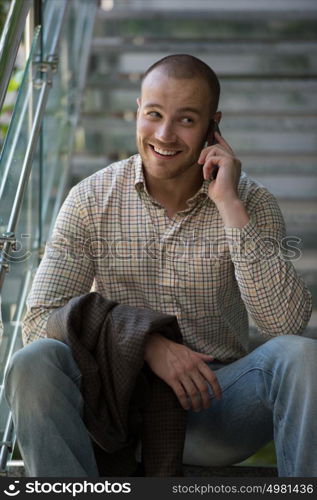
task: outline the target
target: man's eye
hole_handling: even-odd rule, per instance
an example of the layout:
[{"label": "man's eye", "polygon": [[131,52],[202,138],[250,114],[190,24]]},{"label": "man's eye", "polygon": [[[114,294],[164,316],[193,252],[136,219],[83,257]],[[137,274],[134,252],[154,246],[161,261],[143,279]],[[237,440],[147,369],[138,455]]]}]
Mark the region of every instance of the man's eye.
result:
[{"label": "man's eye", "polygon": [[153,118],[157,118],[161,116],[160,113],[159,113],[155,111],[151,111],[147,113],[147,115]]},{"label": "man's eye", "polygon": [[194,120],[192,118],[188,117],[184,117],[183,119],[182,117],[182,122],[188,124],[190,124],[194,122]]}]

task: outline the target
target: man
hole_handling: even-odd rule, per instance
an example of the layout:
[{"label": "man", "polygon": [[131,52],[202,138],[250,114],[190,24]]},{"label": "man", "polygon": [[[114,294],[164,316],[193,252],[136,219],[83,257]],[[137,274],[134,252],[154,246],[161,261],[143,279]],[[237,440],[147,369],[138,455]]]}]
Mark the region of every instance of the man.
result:
[{"label": "man", "polygon": [[[103,295],[124,304],[143,307],[176,315],[183,335],[183,345],[154,334],[149,337],[144,354],[145,361],[153,372],[172,388],[183,408],[187,410],[187,431],[183,461],[221,465],[242,461],[274,437],[280,476],[317,476],[317,430],[313,422],[317,413],[316,374],[317,345],[314,340],[298,336],[307,325],[311,312],[311,296],[283,253],[284,223],[275,199],[268,191],[241,173],[241,164],[224,138],[216,130],[222,114],[218,111],[219,83],[213,71],[201,61],[189,55],[173,55],[158,61],[144,75],[137,113],[137,143],[139,154],[110,166],[86,179],[72,189],[59,214],[51,243],[37,273],[29,299],[24,328],[25,344],[44,336],[46,322],[53,310],[62,306],[74,297],[94,289]],[[21,449],[32,471],[38,471],[41,459],[59,476],[62,470],[55,466],[61,456],[65,475],[91,475],[95,473],[93,454],[84,425],[76,412],[79,398],[73,387],[80,374],[68,351],[59,349],[57,362],[47,341],[39,340],[15,354],[7,379],[7,396],[12,409]],[[30,398],[40,406],[38,393],[42,391],[62,404],[48,415],[54,429],[54,443],[27,405]],[[252,316],[267,342],[248,355],[248,327],[247,312]],[[63,377],[53,388],[39,379],[44,370],[53,377]]]}]

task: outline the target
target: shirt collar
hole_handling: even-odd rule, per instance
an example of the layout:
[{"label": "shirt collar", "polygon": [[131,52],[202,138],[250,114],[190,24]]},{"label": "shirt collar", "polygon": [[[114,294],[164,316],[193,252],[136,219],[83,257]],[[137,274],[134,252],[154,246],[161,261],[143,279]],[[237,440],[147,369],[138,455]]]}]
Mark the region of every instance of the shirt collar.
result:
[{"label": "shirt collar", "polygon": [[200,188],[195,194],[195,195],[187,200],[187,204],[190,208],[191,207],[197,203],[198,203],[198,201],[208,198],[208,189],[210,182],[209,180],[204,180]]},{"label": "shirt collar", "polygon": [[[148,194],[146,187],[143,170],[141,156],[137,153],[135,160],[135,179],[134,183],[135,189],[139,192],[143,190]],[[194,196],[187,200],[187,205],[192,208],[197,203],[202,200],[208,198],[208,189],[210,181],[208,180],[204,180],[199,190],[195,194]]]},{"label": "shirt collar", "polygon": [[135,177],[134,184],[137,191],[139,191],[145,188],[145,182],[142,165],[142,161],[141,157],[138,153],[135,157]]}]

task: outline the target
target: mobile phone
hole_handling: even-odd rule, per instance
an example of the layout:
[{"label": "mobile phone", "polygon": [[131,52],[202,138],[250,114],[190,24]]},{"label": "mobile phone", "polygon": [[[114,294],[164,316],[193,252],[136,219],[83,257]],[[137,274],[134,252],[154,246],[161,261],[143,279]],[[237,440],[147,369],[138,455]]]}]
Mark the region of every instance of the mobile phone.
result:
[{"label": "mobile phone", "polygon": [[[216,168],[215,166],[211,175],[211,179],[214,180],[216,179],[219,168],[217,165]],[[221,133],[217,122],[214,119],[213,128],[213,132],[218,132],[221,136]],[[217,142],[213,134],[213,138],[212,145],[213,145],[217,144]]]},{"label": "mobile phone", "polygon": [[[218,132],[221,136],[221,134],[218,123],[215,121],[214,120],[213,127],[213,132]],[[213,140],[212,145],[217,144],[217,142],[214,136],[213,135]]]}]

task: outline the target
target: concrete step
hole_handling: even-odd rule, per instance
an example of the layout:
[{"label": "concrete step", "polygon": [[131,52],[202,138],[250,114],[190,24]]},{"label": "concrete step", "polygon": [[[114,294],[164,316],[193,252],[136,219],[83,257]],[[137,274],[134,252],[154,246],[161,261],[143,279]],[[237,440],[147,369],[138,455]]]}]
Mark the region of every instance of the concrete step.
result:
[{"label": "concrete step", "polygon": [[279,199],[278,201],[286,223],[287,233],[290,236],[298,236],[302,240],[298,246],[305,252],[310,249],[317,250],[317,204],[316,200],[311,201],[304,199],[299,199],[296,198],[292,199]]},{"label": "concrete step", "polygon": [[103,8],[98,11],[98,17],[102,19],[117,19],[131,17],[156,18],[160,15],[166,17],[171,14],[188,17],[189,14],[198,18],[204,19],[208,15],[212,20],[214,15],[219,15],[235,19],[239,16],[239,20],[245,19],[247,13],[249,17],[275,16],[279,19],[300,19],[309,15],[312,17],[317,17],[315,0],[302,0],[300,4],[295,0],[281,0],[277,1],[269,0],[258,0],[255,2],[252,0],[241,0],[238,2],[235,0],[214,0],[211,2],[204,0],[197,0],[193,2],[190,0],[159,0],[129,0],[128,4],[125,0],[109,0],[102,3]]},{"label": "concrete step", "polygon": [[275,196],[279,198],[294,198],[302,199],[304,197],[311,200],[315,199],[317,200],[317,172],[313,175],[306,175],[299,171],[297,175],[268,175],[264,174],[254,176],[254,179],[267,188]]},{"label": "concrete step", "polygon": [[[224,117],[238,115],[271,117],[274,121],[282,115],[285,119],[290,116],[315,116],[317,112],[317,103],[315,97],[317,90],[317,80],[294,80],[290,81],[280,80],[267,80],[261,81],[255,77],[251,79],[235,79],[234,82],[228,79],[221,79],[221,99],[219,108],[223,111]],[[93,72],[88,79],[87,86],[84,93],[82,109],[82,113],[101,112],[111,116],[115,113],[136,113],[136,99],[139,94],[140,81],[133,81],[129,78],[129,74],[118,76],[114,75],[105,81],[104,77]]]},{"label": "concrete step", "polygon": [[4,472],[0,472],[0,477],[25,477],[25,471],[24,464],[23,460],[10,460],[12,461],[8,461],[6,471]]},{"label": "concrete step", "polygon": [[[154,37],[141,37],[113,36],[108,36],[104,37],[94,37],[91,44],[91,54],[96,55],[105,56],[109,53],[114,54],[134,54],[159,52],[172,53],[180,53],[180,48],[186,53],[194,53],[198,51],[202,55],[207,54],[213,49],[218,55],[234,54],[235,56],[250,52],[249,39],[240,40],[224,39],[220,41],[212,38],[187,37],[186,39],[181,39],[174,37],[164,36],[164,38]],[[317,43],[313,40],[299,40],[295,41],[287,40],[273,40],[269,41],[265,40],[259,41],[255,40],[252,44],[252,52],[266,58],[271,55],[271,51],[274,50],[276,56],[286,56],[292,53],[297,54],[305,54],[315,49]]]},{"label": "concrete step", "polygon": [[[276,467],[238,466],[216,467],[204,467],[189,465],[185,464],[183,468],[184,477],[273,477],[277,475]],[[25,477],[25,470],[23,460],[16,460],[14,461],[9,461],[8,463],[6,472],[1,472],[0,477]]]},{"label": "concrete step", "polygon": [[156,49],[153,45],[153,50],[149,51],[137,49],[123,52],[119,51],[115,55],[115,64],[114,60],[114,48],[104,51],[100,48],[97,53],[93,54],[93,61],[94,71],[106,77],[114,71],[121,73],[141,73],[155,61],[169,54],[186,51],[199,58],[213,68],[220,78],[224,76],[237,77],[242,74],[249,77],[255,74],[259,77],[287,77],[292,76],[297,78],[303,76],[317,77],[317,55],[315,43],[299,45],[295,43],[280,47],[273,50],[264,46],[256,51],[256,46],[251,52],[247,42],[242,51],[233,45],[227,48],[210,47],[203,50],[179,42],[168,48]]},{"label": "concrete step", "polygon": [[245,152],[243,153],[243,157],[241,158],[244,171],[254,178],[258,178],[258,176],[279,176],[281,175],[286,178],[290,176],[314,175],[317,171],[316,165],[317,161],[317,152],[309,154],[297,153],[288,154],[287,152],[281,153],[263,151],[261,152],[251,153]]}]

